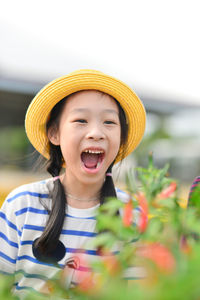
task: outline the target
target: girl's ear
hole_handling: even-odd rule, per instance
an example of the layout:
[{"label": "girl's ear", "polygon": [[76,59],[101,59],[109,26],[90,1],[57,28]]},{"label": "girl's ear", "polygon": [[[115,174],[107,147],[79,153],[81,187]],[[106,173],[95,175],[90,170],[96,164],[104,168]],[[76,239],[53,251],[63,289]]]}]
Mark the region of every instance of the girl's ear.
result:
[{"label": "girl's ear", "polygon": [[55,126],[51,126],[48,130],[47,135],[50,142],[55,145],[60,145],[60,140],[58,130]]}]

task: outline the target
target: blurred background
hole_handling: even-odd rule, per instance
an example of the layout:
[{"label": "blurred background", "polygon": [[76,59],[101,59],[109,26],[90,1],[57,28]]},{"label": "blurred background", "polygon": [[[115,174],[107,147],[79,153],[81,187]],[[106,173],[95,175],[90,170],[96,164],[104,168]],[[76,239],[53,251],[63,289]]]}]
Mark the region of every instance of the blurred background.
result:
[{"label": "blurred background", "polygon": [[199,8],[199,1],[171,0],[166,1],[154,0],[142,0],[138,1],[130,0],[103,0],[99,1],[91,0],[47,0],[30,0],[6,1],[0,0],[1,7],[0,12],[0,203],[4,200],[9,191],[18,185],[49,176],[44,171],[34,167],[36,163],[38,156],[28,141],[24,129],[24,119],[27,107],[34,96],[45,84],[57,77],[81,68],[94,69],[105,72],[122,80],[132,87],[144,103],[147,111],[147,125],[144,139],[135,152],[130,155],[121,166],[115,167],[115,179],[121,184],[124,180],[124,173],[132,166],[147,166],[149,152],[153,152],[155,164],[159,167],[163,167],[166,163],[170,163],[169,175],[175,178],[179,181],[182,199],[187,199],[189,187],[195,176],[200,175],[200,88],[199,80],[200,76],[200,50],[199,31],[200,27]]}]

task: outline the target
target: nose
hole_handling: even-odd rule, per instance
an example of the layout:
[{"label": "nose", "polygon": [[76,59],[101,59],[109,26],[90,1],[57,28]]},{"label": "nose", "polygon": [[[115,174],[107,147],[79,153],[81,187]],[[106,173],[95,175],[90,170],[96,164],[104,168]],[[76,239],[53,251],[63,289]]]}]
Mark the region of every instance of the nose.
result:
[{"label": "nose", "polygon": [[87,139],[100,140],[105,138],[105,132],[104,134],[103,130],[100,125],[96,124],[91,126],[90,127],[86,135],[86,137]]}]

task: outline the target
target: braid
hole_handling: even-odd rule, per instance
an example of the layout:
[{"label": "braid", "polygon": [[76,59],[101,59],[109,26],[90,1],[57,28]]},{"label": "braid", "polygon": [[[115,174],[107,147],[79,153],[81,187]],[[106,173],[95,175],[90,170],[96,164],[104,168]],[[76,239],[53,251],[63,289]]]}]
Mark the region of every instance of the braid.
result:
[{"label": "braid", "polygon": [[50,156],[50,158],[48,164],[47,171],[54,177],[59,175],[62,168],[63,160],[62,154],[60,148],[60,146],[57,146],[49,142],[50,146],[50,152],[49,150]]},{"label": "braid", "polygon": [[[55,180],[53,190],[51,195],[52,199],[52,208],[49,215],[44,231],[40,237],[37,241],[35,245],[43,256],[50,256],[57,246],[59,241],[59,237],[63,226],[65,215],[66,201],[65,192],[60,180]],[[58,176],[62,168],[63,160],[59,145],[58,147],[50,143],[50,156],[49,165],[47,169],[49,173],[53,176]]]},{"label": "braid", "polygon": [[[116,193],[114,184],[112,176],[106,176],[104,183],[101,190],[100,201],[100,202],[102,205],[105,201],[107,197],[115,197],[117,196]],[[112,168],[113,164],[108,168],[107,173],[111,173],[112,172]]]}]

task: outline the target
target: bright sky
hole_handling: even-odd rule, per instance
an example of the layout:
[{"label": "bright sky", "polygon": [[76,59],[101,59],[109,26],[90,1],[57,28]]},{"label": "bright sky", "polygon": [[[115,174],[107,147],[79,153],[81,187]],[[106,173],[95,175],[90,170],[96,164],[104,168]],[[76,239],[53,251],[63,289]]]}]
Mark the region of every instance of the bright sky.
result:
[{"label": "bright sky", "polygon": [[45,79],[51,79],[77,69],[84,68],[92,68],[104,71],[125,81],[138,91],[142,91],[158,97],[162,95],[166,98],[186,101],[200,104],[200,16],[199,0],[103,0],[99,1],[94,0],[0,0],[0,72],[21,77]]}]

